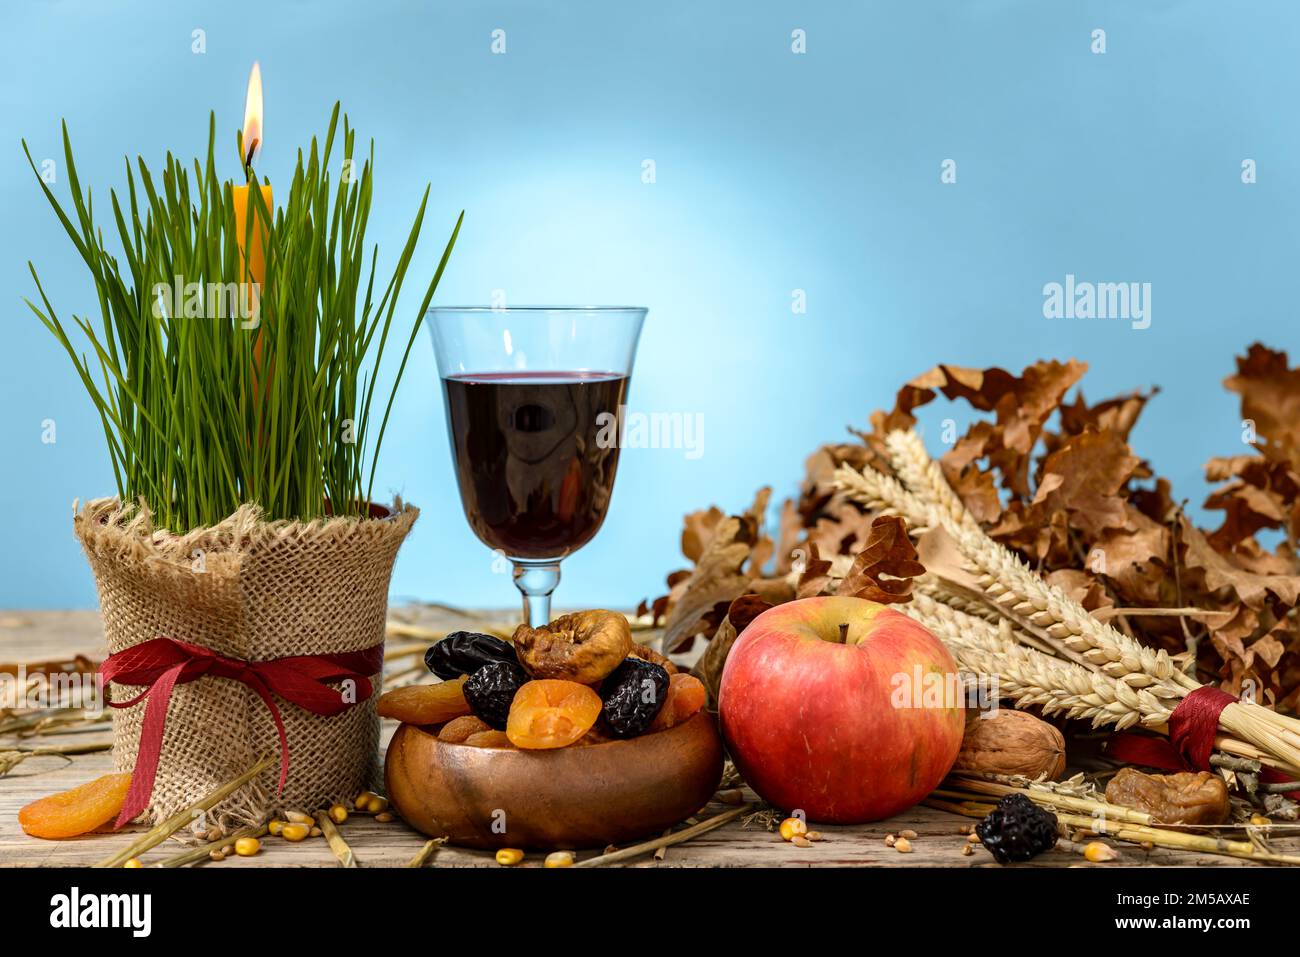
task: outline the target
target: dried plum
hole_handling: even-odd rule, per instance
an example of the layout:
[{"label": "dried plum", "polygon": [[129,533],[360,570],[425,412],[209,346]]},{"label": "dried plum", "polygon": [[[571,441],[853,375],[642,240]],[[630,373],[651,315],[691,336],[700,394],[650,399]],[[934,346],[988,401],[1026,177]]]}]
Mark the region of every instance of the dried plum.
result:
[{"label": "dried plum", "polygon": [[481,665],[464,683],[464,694],[471,711],[495,730],[505,730],[511,705],[517,691],[529,679],[522,668],[517,662],[497,660]]},{"label": "dried plum", "polygon": [[497,661],[516,662],[515,649],[510,643],[486,634],[459,631],[450,634],[430,647],[425,654],[425,662],[430,671],[447,681],[463,675],[472,674],[485,665]]},{"label": "dried plum", "polygon": [[1058,839],[1058,822],[1056,816],[1035,804],[1023,794],[1015,793],[1003,797],[992,812],[976,826],[976,833],[983,845],[1000,864],[1025,861],[1055,846]]},{"label": "dried plum", "polygon": [[602,714],[611,732],[617,737],[623,738],[636,736],[647,730],[665,703],[670,681],[668,673],[662,666],[637,658],[626,658],[603,682],[601,692],[603,703]]}]

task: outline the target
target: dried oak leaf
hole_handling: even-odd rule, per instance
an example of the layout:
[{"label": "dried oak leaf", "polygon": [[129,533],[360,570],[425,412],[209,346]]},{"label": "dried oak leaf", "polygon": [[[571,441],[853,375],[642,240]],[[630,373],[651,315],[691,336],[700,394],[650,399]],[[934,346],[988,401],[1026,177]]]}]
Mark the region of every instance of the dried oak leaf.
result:
[{"label": "dried oak leaf", "polygon": [[1047,444],[1050,452],[1062,436],[1076,435],[1090,430],[1111,432],[1123,441],[1127,442],[1132,429],[1148,401],[1160,392],[1159,388],[1153,388],[1148,392],[1135,391],[1127,395],[1104,400],[1092,406],[1087,405],[1081,390],[1077,393],[1073,404],[1061,404],[1060,409],[1060,435],[1047,438]]},{"label": "dried oak leaf", "polygon": [[1270,594],[1289,607],[1295,606],[1300,595],[1300,575],[1262,575],[1242,569],[1233,562],[1230,555],[1223,555],[1213,549],[1205,535],[1198,529],[1184,523],[1181,532],[1184,549],[1183,561],[1188,570],[1195,570],[1203,576],[1206,589],[1212,593],[1229,588],[1245,605],[1257,610],[1264,607]]},{"label": "dried oak leaf", "polygon": [[855,556],[848,573],[836,589],[836,595],[859,597],[886,604],[905,602],[911,599],[912,579],[925,573],[925,568],[918,559],[917,552],[910,539],[905,521],[899,516],[878,516],[872,524],[871,533],[864,546]]},{"label": "dried oak leaf", "polygon": [[1245,356],[1237,357],[1237,373],[1224,380],[1225,387],[1241,396],[1242,418],[1253,423],[1259,446],[1270,459],[1289,461],[1293,467],[1300,468],[1300,368],[1290,369],[1286,352],[1272,350],[1257,342],[1250,346]]},{"label": "dried oak leaf", "polygon": [[1141,461],[1132,455],[1126,442],[1112,432],[1086,431],[1070,438],[1044,460],[1041,478],[1032,505],[1068,512],[1072,524],[1090,537],[1098,536],[1108,529],[1123,527],[1127,516],[1124,497],[1120,494]]},{"label": "dried oak leaf", "polygon": [[726,606],[748,590],[751,577],[744,569],[757,538],[757,531],[745,516],[731,514],[714,525],[688,577],[668,593],[668,616],[664,623],[663,654],[670,654],[699,632],[711,632],[722,620]]},{"label": "dried oak leaf", "polygon": [[756,617],[773,605],[756,595],[747,593],[732,601],[714,635],[691,673],[703,683],[706,689],[708,708],[716,712],[718,704],[718,691],[726,658],[735,640]]}]

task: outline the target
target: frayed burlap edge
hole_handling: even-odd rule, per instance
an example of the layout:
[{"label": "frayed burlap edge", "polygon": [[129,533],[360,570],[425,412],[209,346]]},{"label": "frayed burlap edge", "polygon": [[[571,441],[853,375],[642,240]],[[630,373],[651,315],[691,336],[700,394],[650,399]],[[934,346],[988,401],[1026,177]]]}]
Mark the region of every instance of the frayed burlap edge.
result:
[{"label": "frayed burlap edge", "polygon": [[[74,526],[95,576],[109,653],[164,635],[204,646],[224,655],[247,660],[362,650],[382,642],[387,609],[387,591],[396,554],[419,512],[397,500],[385,518],[330,517],[309,521],[263,521],[259,507],[246,504],[220,523],[179,535],[156,527],[148,508],[105,497],[74,508]],[[174,689],[152,802],[140,819],[154,824],[194,802],[251,766],[262,753],[279,753],[271,715],[253,691],[236,681],[206,677]],[[289,738],[292,765],[284,795],[277,795],[278,765],[214,808],[203,823],[225,829],[263,822],[269,815],[345,801],[376,778],[379,722],[374,708],[382,675],[375,675],[373,697],[332,718],[314,715],[276,698]],[[113,710],[115,764],[124,772],[134,768],[144,704]],[[136,696],[140,688],[110,688],[114,702]]]}]

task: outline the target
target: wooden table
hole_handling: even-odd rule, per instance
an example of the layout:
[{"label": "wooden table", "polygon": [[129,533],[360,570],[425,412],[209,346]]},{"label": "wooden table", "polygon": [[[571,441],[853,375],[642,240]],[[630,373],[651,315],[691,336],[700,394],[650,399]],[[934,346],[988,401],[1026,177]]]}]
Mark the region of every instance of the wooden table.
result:
[{"label": "wooden table", "polygon": [[[627,864],[640,867],[796,867],[822,866],[997,867],[986,851],[977,849],[971,857],[961,854],[966,841],[960,829],[972,819],[925,807],[916,807],[885,822],[854,827],[818,827],[826,839],[805,849],[786,843],[770,832],[735,821],[691,841],[668,848],[661,862],[646,855]],[[0,779],[0,866],[60,866],[93,864],[129,844],[137,830],[61,841],[45,841],[27,837],[17,825],[17,810],[36,798],[71,787],[113,770],[109,753],[100,752],[65,760],[53,757],[30,758]],[[84,654],[99,660],[105,654],[97,611],[47,612],[0,611],[0,661],[6,664]],[[399,821],[381,825],[369,817],[354,816],[341,828],[362,866],[403,866],[418,852],[427,839]],[[324,840],[314,839],[297,845],[268,837],[259,855],[201,866],[238,867],[329,867],[337,864]],[[1123,843],[1120,862],[1096,866],[1139,865],[1253,866],[1230,858],[1157,849],[1148,852]],[[392,620],[433,628],[472,627],[473,621],[444,609],[414,606],[394,609]],[[429,866],[496,867],[491,853],[444,847],[435,854]],[[106,724],[74,732],[21,738],[22,745],[109,741]],[[1064,839],[1056,849],[1035,859],[1030,866],[1047,867],[1084,866],[1080,846]],[[911,854],[902,854],[885,844],[885,836],[906,829],[916,831]],[[183,850],[179,844],[168,841],[145,856],[146,864]],[[699,813],[700,820],[728,809],[728,805],[713,803]],[[21,741],[10,733],[0,736],[0,751]],[[1278,842],[1279,849],[1300,850],[1299,838]],[[383,745],[391,735],[396,723],[385,722]],[[527,863],[540,864],[542,854],[530,854]]]}]

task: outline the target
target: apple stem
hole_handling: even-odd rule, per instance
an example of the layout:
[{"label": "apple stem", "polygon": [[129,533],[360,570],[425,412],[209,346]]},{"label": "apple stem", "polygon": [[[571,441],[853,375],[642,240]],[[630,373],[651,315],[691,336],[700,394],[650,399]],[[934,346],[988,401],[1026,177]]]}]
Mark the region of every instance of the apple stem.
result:
[{"label": "apple stem", "polygon": [[849,623],[842,623],[839,625],[840,635],[840,643],[846,643],[849,627]]}]

